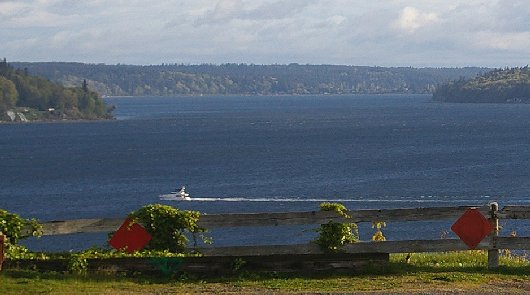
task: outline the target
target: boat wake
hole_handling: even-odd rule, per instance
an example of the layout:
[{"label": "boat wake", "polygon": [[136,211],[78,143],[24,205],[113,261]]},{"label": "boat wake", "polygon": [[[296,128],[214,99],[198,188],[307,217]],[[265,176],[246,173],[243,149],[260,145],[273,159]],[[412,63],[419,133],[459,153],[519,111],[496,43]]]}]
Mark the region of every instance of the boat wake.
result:
[{"label": "boat wake", "polygon": [[[193,201],[212,202],[216,201],[229,202],[348,202],[355,201],[357,200],[345,199],[313,199],[291,198],[254,198],[232,197],[213,198],[203,197],[191,197],[186,201]],[[172,195],[161,195],[160,198],[161,200],[174,201],[180,201],[183,199],[178,196]]]},{"label": "boat wake", "polygon": [[295,198],[269,197],[257,198],[235,197],[188,197],[187,199],[183,199],[179,196],[174,194],[168,194],[164,195],[160,195],[160,200],[171,201],[185,201],[208,202],[364,202],[373,203],[378,202],[407,203],[476,203],[482,201],[480,198],[472,199],[466,198],[468,199],[430,199],[420,198],[416,199],[410,198],[401,198],[391,197],[373,198],[343,199],[305,198]]}]

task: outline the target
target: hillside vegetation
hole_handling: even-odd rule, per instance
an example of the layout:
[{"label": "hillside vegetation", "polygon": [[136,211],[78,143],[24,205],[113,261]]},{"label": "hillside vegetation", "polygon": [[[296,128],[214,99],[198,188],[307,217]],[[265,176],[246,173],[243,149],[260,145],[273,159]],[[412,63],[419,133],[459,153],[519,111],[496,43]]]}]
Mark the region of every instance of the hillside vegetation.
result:
[{"label": "hillside vegetation", "polygon": [[99,94],[89,90],[86,82],[77,84],[82,87],[65,87],[41,77],[30,75],[27,70],[16,69],[9,64],[4,59],[0,64],[0,121],[21,121],[44,120],[65,120],[88,119],[106,119],[111,118],[110,111],[105,104]]},{"label": "hillside vegetation", "polygon": [[438,86],[433,94],[433,99],[437,101],[448,102],[503,103],[530,103],[530,70],[527,65],[526,67],[518,68],[497,69],[469,80],[463,79],[451,82]]},{"label": "hillside vegetation", "polygon": [[140,66],[48,62],[50,63],[13,63],[18,68],[27,68],[29,72],[42,76],[67,86],[79,85],[86,78],[91,89],[103,95],[114,96],[144,96],[199,95],[296,95],[319,94],[358,94],[381,93],[432,93],[435,85],[462,77],[472,77],[487,70],[483,68],[412,68],[408,67],[394,68],[355,66],[323,65],[301,65],[297,64],[279,65],[229,64],[215,65],[183,65],[179,64]]}]

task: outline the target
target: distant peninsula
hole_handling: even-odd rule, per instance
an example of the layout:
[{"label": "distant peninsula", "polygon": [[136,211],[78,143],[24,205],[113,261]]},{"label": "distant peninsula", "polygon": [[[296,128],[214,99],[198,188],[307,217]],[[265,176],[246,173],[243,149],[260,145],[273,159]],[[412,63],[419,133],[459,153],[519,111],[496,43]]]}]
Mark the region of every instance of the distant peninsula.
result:
[{"label": "distant peninsula", "polygon": [[471,79],[461,79],[446,83],[438,86],[433,93],[433,100],[443,102],[483,103],[530,103],[530,70],[528,66],[512,68],[497,69]]},{"label": "distant peninsula", "polygon": [[282,64],[263,65],[230,63],[217,65],[211,64],[190,65],[186,64],[130,65],[118,64],[114,65],[67,62],[12,62],[13,66],[20,69],[26,69],[32,74],[41,76],[65,86],[78,86],[86,79],[89,89],[105,96],[165,96],[232,95],[322,95],[377,94],[395,93],[406,94],[432,94],[436,85],[463,77],[473,77],[492,69],[475,67],[455,68],[425,68],[334,65]]},{"label": "distant peninsula", "polygon": [[70,120],[89,120],[112,119],[111,112],[112,108],[107,106],[100,95],[93,91],[89,90],[86,80],[78,87],[66,87],[50,81],[41,77],[30,75],[27,69],[17,69],[8,64],[5,58],[0,63],[0,121],[9,122],[49,121]]}]

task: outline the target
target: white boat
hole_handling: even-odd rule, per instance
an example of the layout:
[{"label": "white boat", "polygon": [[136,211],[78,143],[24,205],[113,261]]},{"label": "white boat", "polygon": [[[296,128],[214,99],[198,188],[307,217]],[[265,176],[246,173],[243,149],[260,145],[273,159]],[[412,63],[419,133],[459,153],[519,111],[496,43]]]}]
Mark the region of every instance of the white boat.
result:
[{"label": "white boat", "polygon": [[166,200],[185,200],[189,201],[192,199],[191,198],[185,189],[186,189],[185,186],[181,186],[183,187],[179,190],[168,194],[160,195],[160,198]]}]

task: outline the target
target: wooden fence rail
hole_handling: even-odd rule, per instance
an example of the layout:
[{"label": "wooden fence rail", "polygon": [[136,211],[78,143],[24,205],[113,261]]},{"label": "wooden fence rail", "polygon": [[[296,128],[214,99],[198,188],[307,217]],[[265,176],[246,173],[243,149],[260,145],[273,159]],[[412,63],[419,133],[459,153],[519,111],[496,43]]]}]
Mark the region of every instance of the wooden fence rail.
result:
[{"label": "wooden fence rail", "polygon": [[[357,210],[347,212],[352,218],[347,220],[339,216],[335,212],[325,211],[293,212],[277,213],[247,213],[225,214],[205,214],[201,215],[198,224],[205,228],[264,226],[295,225],[308,224],[323,224],[329,221],[342,222],[364,222],[383,221],[387,222],[406,221],[455,220],[469,208],[469,207],[445,207],[423,208],[392,209],[370,210]],[[123,222],[124,218],[105,218],[101,219],[86,219],[55,221],[51,221],[42,223],[43,229],[43,235],[57,235],[77,233],[98,232],[106,232],[115,231]],[[517,216],[521,219],[526,218],[530,219],[530,208],[529,206],[527,216],[520,207],[511,206],[511,216]],[[484,215],[488,216],[490,210],[488,206],[481,206],[477,207]]]},{"label": "wooden fence rail", "polygon": [[[268,226],[314,224],[323,224],[329,221],[342,222],[372,222],[376,221],[395,222],[442,220],[457,220],[470,206],[461,207],[442,207],[374,210],[360,210],[348,211],[351,218],[347,220],[330,211],[291,212],[279,213],[209,214],[200,215],[199,225],[207,228],[254,226]],[[497,203],[493,203],[487,206],[476,206],[482,214],[487,217],[495,228],[494,232],[480,243],[476,249],[488,250],[489,258],[489,267],[493,268],[498,266],[499,249],[530,250],[530,237],[498,237],[498,225],[499,219],[530,219],[530,206],[506,206],[499,210]],[[346,253],[356,254],[367,253],[404,253],[457,251],[470,249],[465,243],[458,239],[441,239],[437,240],[418,240],[367,242],[361,242],[347,245],[342,250]],[[243,256],[313,254],[320,254],[324,253],[317,245],[313,244],[297,245],[244,246],[203,248],[197,249],[205,256]],[[115,231],[122,223],[124,218],[85,219],[43,222],[43,235],[59,235],[76,233],[103,232]]]},{"label": "wooden fence rail", "polygon": [[[465,243],[458,239],[441,239],[439,240],[414,240],[392,241],[368,242],[361,242],[345,245],[340,251],[344,253],[411,253],[434,252],[461,251],[470,249]],[[206,256],[227,256],[250,255],[297,254],[322,254],[324,253],[316,244],[300,244],[296,245],[281,245],[259,246],[241,246],[206,248],[199,248],[198,251]],[[530,237],[499,237],[497,240],[498,249],[530,250]],[[490,240],[485,240],[476,247],[477,250],[490,250]]]}]

